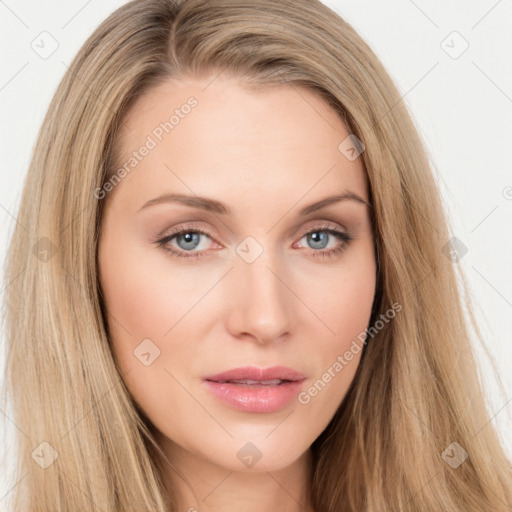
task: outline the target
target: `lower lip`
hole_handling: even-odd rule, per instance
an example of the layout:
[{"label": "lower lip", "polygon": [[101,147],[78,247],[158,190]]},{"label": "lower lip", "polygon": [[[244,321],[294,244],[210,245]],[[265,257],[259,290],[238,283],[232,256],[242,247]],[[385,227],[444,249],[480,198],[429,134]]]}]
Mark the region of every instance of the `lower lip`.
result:
[{"label": "lower lip", "polygon": [[271,385],[267,386],[259,385],[252,385],[248,386],[240,384],[228,383],[222,383],[205,380],[208,389],[225,403],[241,411],[257,413],[268,413],[277,411],[281,409],[291,402],[300,392],[302,385],[303,380],[284,383],[279,385]]}]

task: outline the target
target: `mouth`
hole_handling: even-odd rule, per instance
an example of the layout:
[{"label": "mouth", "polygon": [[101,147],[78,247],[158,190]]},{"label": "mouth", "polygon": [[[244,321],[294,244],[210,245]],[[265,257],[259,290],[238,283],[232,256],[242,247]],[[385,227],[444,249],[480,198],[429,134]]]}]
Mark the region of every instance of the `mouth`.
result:
[{"label": "mouth", "polygon": [[298,394],[302,387],[302,382],[307,378],[302,374],[287,367],[275,367],[267,369],[261,369],[254,367],[244,367],[208,377],[203,379],[207,389],[225,405],[245,412],[262,413],[268,413],[278,411],[290,403]]},{"label": "mouth", "polygon": [[291,368],[283,366],[276,366],[268,368],[260,368],[251,366],[232,369],[218,374],[205,377],[205,380],[214,382],[239,384],[244,385],[280,385],[284,383],[301,381],[305,379],[305,375]]}]

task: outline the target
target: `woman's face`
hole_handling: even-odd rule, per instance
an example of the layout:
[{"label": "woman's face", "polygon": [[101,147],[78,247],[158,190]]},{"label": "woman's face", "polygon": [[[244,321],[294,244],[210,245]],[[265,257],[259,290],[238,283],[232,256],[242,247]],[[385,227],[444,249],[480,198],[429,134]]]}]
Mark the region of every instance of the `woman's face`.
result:
[{"label": "woman's face", "polygon": [[[316,94],[297,86],[279,86],[257,94],[243,89],[235,79],[218,78],[213,81],[193,79],[182,82],[168,80],[139,99],[128,112],[120,141],[119,181],[113,181],[96,195],[106,202],[99,246],[99,267],[113,350],[131,395],[158,430],[168,453],[177,460],[192,457],[235,471],[269,471],[287,467],[304,454],[330,421],[352,382],[361,354],[353,343],[369,323],[376,282],[376,266],[367,188],[361,158],[347,148],[349,133],[337,115]],[[239,367],[253,367],[254,371],[217,377],[215,383],[205,379]],[[296,373],[257,373],[275,366],[287,367]],[[249,383],[221,383],[229,378]],[[326,199],[352,193],[337,201]]]}]

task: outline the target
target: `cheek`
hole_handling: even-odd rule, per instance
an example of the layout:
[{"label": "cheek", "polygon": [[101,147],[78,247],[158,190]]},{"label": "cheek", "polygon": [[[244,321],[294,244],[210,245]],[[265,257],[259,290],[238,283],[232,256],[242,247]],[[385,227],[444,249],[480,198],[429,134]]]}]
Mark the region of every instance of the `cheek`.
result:
[{"label": "cheek", "polygon": [[[100,249],[99,254],[101,286],[107,311],[107,318],[113,353],[119,365],[124,381],[133,397],[144,410],[158,410],[161,405],[162,389],[166,389],[176,402],[180,398],[186,399],[179,386],[165,370],[175,375],[175,368],[187,369],[197,355],[196,338],[193,333],[193,329],[200,329],[197,315],[194,316],[194,306],[210,286],[211,277],[198,270],[180,270],[155,248],[142,248],[113,234]],[[190,317],[194,320],[192,325],[189,321]]]},{"label": "cheek", "polygon": [[[162,338],[189,310],[205,288],[204,276],[199,272],[184,272],[170,266],[167,258],[160,256],[156,259],[148,258],[148,249],[140,249],[134,248],[127,254],[116,254],[115,249],[104,252],[101,278],[103,293],[109,315],[109,326],[126,338],[128,332],[134,344],[145,338]],[[158,252],[153,246],[150,251]]]},{"label": "cheek", "polygon": [[355,252],[330,274],[328,279],[323,279],[325,286],[320,286],[317,279],[316,285],[309,287],[308,304],[316,314],[316,319],[309,322],[309,333],[319,332],[317,336],[313,336],[316,354],[311,353],[311,344],[304,347],[304,353],[310,353],[311,358],[318,357],[317,373],[299,398],[299,403],[308,406],[310,413],[322,419],[321,423],[329,421],[343,399],[357,371],[364,347],[366,332],[370,320],[376,285],[376,266],[370,243],[360,246],[360,251]]},{"label": "cheek", "polygon": [[373,252],[372,240],[368,237],[361,241],[355,250],[349,252],[337,263],[329,268],[322,268],[321,273],[310,275],[307,281],[303,280],[301,291],[311,309],[315,313],[326,345],[341,349],[367,327],[371,315],[371,311],[375,294],[376,280],[376,264]]}]

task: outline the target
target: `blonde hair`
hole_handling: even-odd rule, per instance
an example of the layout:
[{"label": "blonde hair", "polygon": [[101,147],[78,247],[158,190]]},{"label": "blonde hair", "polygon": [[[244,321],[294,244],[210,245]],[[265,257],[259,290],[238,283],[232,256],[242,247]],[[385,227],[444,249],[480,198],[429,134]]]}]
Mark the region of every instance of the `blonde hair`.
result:
[{"label": "blonde hair", "polygon": [[[242,0],[210,1],[134,0],[112,13],[84,44],[59,85],[43,123],[27,175],[17,223],[10,246],[6,276],[7,392],[12,398],[19,454],[18,477],[21,481],[12,492],[15,511],[48,512],[57,510],[160,511],[174,510],[174,496],[162,477],[164,460],[156,444],[152,425],[137,408],[124,385],[110,348],[96,258],[103,202],[95,196],[117,166],[116,146],[125,113],[136,98],[169,77],[212,76],[225,71],[256,90],[283,84],[306,87],[325,99],[366,147],[361,156],[368,177],[379,269],[371,325],[397,301],[403,310],[366,345],[358,371],[346,398],[323,433],[314,441],[311,498],[315,512],[450,511],[504,511],[512,508],[512,470],[489,420],[475,363],[454,266],[441,250],[451,237],[439,193],[426,152],[400,94],[375,54],[350,25],[318,0]],[[59,454],[55,462],[44,469],[33,460],[33,452],[44,440]],[[440,455],[455,441],[470,455],[454,470]],[[469,302],[469,318],[477,330]]]}]

